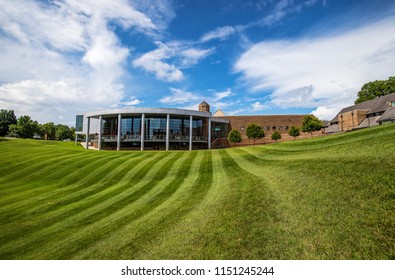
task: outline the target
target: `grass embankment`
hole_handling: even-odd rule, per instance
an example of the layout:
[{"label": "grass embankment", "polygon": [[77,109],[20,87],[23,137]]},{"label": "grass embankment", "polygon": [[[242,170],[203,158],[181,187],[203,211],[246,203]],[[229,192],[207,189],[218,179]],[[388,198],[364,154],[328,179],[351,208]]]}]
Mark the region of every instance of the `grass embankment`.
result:
[{"label": "grass embankment", "polygon": [[0,259],[391,259],[395,258],[395,125],[389,125],[339,135],[272,145],[208,151],[140,152],[87,151],[70,143],[44,141],[0,139]]}]

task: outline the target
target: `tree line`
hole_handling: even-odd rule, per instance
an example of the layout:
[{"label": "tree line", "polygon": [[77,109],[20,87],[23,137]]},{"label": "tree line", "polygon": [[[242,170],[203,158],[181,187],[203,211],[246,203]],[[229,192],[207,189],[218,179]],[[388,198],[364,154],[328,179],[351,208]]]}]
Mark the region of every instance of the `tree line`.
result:
[{"label": "tree line", "polygon": [[36,137],[41,139],[56,140],[64,140],[68,139],[73,140],[75,136],[75,129],[66,125],[60,124],[56,124],[56,125],[52,122],[41,124],[34,120],[32,120],[30,116],[26,115],[21,116],[17,118],[13,110],[0,109],[0,136],[5,136],[7,135],[15,137],[26,138],[31,138]]},{"label": "tree line", "polygon": [[[324,127],[321,121],[312,115],[308,115],[304,117],[301,129],[295,126],[292,126],[289,131],[289,135],[295,138],[300,135],[300,129],[302,132],[311,133],[311,137],[313,137],[313,132],[321,130]],[[253,140],[255,146],[256,140],[261,139],[266,136],[262,126],[255,124],[248,124],[246,130],[246,134],[249,140]],[[242,141],[242,137],[240,131],[237,129],[232,129],[228,135],[228,141],[236,145]],[[271,134],[271,139],[277,142],[277,140],[281,139],[281,133],[276,130]]]}]

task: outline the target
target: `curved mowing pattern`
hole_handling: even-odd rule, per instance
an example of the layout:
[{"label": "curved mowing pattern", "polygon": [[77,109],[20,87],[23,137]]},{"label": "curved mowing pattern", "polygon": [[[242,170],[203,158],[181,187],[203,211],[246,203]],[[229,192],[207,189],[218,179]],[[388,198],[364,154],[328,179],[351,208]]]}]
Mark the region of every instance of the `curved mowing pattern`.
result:
[{"label": "curved mowing pattern", "polygon": [[137,152],[87,151],[68,143],[40,141],[0,139],[0,259],[391,259],[395,258],[395,180],[393,174],[395,149],[394,144],[395,126],[389,125],[335,136],[263,146],[207,151]]}]

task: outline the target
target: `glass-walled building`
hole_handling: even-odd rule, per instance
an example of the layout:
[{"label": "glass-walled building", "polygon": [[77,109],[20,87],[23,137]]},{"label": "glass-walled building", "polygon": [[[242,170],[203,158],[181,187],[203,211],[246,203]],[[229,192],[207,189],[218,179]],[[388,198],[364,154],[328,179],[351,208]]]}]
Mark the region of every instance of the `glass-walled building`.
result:
[{"label": "glass-walled building", "polygon": [[[227,137],[229,121],[217,118],[212,118],[210,111],[199,111],[175,109],[135,108],[128,109],[112,109],[92,112],[84,114],[87,122],[85,134],[86,136],[85,148],[93,147],[97,149],[110,149],[119,150],[123,149],[160,150],[177,150],[210,149],[212,141],[221,136]],[[93,120],[97,121],[99,125],[95,131],[91,131],[90,124]]]}]

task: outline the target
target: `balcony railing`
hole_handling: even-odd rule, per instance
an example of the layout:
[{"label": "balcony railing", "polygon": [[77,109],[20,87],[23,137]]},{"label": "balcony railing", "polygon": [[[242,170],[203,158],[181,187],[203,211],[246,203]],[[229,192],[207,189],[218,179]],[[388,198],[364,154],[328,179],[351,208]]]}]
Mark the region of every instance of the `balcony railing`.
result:
[{"label": "balcony railing", "polygon": [[[124,142],[141,141],[141,136],[139,135],[124,135],[121,137],[121,141]],[[177,135],[170,135],[169,138],[170,141],[183,141],[188,142],[189,140],[189,136]],[[151,136],[153,135],[149,136],[145,136],[144,140],[151,141],[166,141],[166,136],[164,135]],[[117,140],[117,136],[102,136],[102,142],[116,142]],[[208,140],[208,138],[204,136],[192,136],[192,141],[198,141],[202,142]],[[96,137],[90,141],[94,142],[97,142],[98,138],[99,137]]]}]

